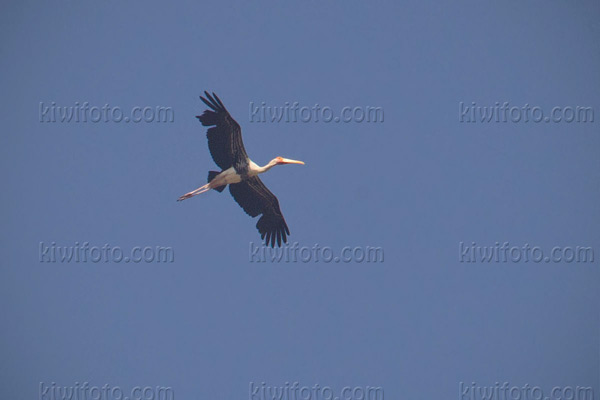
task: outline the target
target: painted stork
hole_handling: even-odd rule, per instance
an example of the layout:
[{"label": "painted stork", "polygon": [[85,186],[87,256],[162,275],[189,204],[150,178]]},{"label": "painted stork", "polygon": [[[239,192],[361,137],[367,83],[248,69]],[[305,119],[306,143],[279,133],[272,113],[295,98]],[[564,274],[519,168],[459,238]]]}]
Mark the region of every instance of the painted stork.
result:
[{"label": "painted stork", "polygon": [[219,192],[223,191],[228,184],[232,196],[245,212],[253,218],[262,214],[256,225],[259,232],[266,245],[281,247],[282,243],[287,243],[287,236],[290,232],[279,206],[276,196],[263,184],[258,175],[267,171],[276,165],[291,164],[305,164],[301,161],[277,157],[270,161],[267,165],[260,167],[249,158],[243,144],[240,126],[231,116],[217,95],[213,91],[212,96],[205,91],[206,99],[200,95],[200,99],[211,109],[197,117],[203,126],[211,127],[207,130],[208,146],[213,159],[221,171],[209,171],[207,184],[181,196],[178,201],[184,200],[213,189]]}]

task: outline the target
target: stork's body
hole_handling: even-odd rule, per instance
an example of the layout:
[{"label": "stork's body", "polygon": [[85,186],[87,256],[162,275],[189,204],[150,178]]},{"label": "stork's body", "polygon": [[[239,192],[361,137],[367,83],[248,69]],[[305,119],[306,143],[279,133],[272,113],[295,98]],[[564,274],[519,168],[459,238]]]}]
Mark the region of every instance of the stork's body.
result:
[{"label": "stork's body", "polygon": [[184,200],[213,189],[222,192],[228,184],[230,193],[247,214],[253,217],[263,214],[256,225],[263,239],[267,238],[265,243],[273,248],[276,242],[278,246],[288,241],[286,236],[290,233],[279,207],[278,200],[263,184],[258,175],[267,171],[276,165],[291,164],[305,164],[301,161],[276,157],[266,165],[261,167],[248,158],[241,137],[241,128],[228,112],[219,98],[213,92],[213,96],[205,92],[208,99],[200,97],[212,110],[206,110],[202,115],[197,117],[204,126],[212,126],[207,132],[210,152],[215,162],[222,170],[209,172],[207,184],[180,197],[178,201]]}]

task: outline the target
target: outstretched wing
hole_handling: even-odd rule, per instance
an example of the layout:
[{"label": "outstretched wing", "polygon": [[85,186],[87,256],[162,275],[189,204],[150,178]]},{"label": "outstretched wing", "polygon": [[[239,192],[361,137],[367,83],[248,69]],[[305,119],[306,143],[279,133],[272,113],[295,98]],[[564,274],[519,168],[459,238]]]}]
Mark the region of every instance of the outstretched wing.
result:
[{"label": "outstretched wing", "polygon": [[290,233],[289,229],[281,212],[277,198],[263,183],[256,175],[239,183],[230,185],[229,190],[235,200],[251,218],[262,214],[256,225],[262,239],[265,239],[265,245],[274,247],[276,242],[278,247],[281,247],[282,242],[287,244],[287,237]]},{"label": "outstretched wing", "polygon": [[241,135],[241,129],[239,125],[231,116],[219,98],[214,92],[212,95],[205,91],[205,97],[200,96],[201,100],[211,109],[204,111],[203,115],[197,116],[203,126],[210,126],[207,132],[208,144],[211,155],[216,164],[223,170],[227,169],[233,166],[240,174],[247,169],[248,157],[244,147]]}]

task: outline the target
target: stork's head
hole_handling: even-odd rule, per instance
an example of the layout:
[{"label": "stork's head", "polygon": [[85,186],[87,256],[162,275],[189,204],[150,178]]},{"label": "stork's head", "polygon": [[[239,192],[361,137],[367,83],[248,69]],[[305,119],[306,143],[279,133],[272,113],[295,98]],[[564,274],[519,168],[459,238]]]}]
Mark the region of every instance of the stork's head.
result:
[{"label": "stork's head", "polygon": [[299,164],[304,165],[305,163],[301,161],[291,159],[287,159],[280,156],[279,156],[272,160],[272,163],[275,165],[294,164]]}]

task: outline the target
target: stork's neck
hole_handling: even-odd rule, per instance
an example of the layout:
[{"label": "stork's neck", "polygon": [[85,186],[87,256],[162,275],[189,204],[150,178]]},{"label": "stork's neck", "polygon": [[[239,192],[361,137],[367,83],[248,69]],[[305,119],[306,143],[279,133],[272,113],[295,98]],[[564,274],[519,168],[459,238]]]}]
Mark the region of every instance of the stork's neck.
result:
[{"label": "stork's neck", "polygon": [[259,166],[253,162],[251,161],[250,160],[251,170],[256,174],[260,174],[265,172],[269,170],[276,165],[277,165],[277,161],[278,160],[274,159],[264,166]]}]

